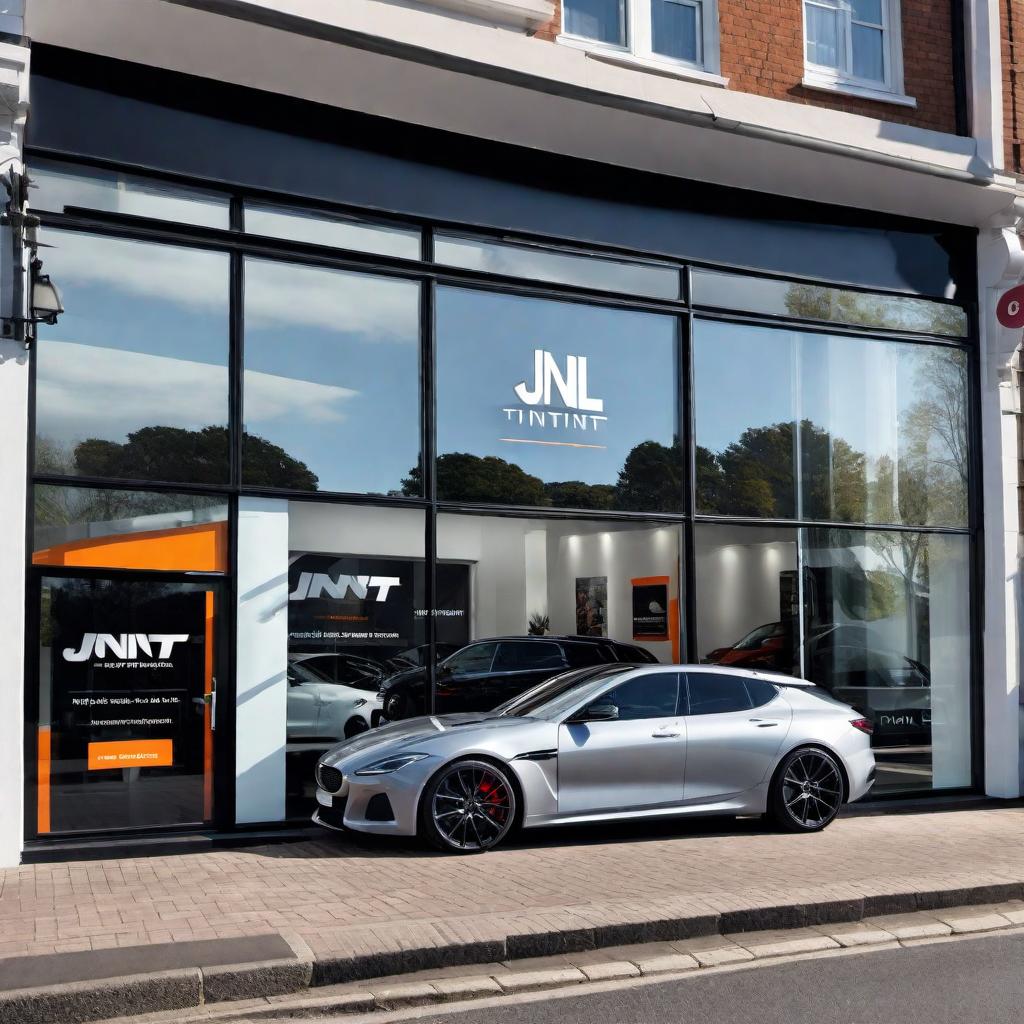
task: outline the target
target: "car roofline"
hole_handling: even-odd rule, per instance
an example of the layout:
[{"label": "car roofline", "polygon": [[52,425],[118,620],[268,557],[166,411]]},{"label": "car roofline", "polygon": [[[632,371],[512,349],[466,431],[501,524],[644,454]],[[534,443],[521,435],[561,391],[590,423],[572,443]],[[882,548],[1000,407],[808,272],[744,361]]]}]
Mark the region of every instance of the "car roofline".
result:
[{"label": "car roofline", "polygon": [[664,664],[636,663],[632,667],[648,671],[662,671],[675,669],[681,671],[697,671],[708,674],[746,677],[772,683],[776,685],[803,688],[814,688],[817,684],[801,677],[791,676],[778,672],[768,672],[759,670],[693,663]]}]

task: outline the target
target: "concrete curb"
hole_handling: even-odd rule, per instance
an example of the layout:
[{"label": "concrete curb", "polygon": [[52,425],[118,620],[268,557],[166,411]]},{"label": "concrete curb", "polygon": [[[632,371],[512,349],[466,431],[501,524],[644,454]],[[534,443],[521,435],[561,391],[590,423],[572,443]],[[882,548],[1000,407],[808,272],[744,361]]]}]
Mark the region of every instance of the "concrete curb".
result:
[{"label": "concrete curb", "polygon": [[[578,908],[556,910],[532,917],[511,916],[504,928],[496,925],[474,942],[454,941],[341,957],[310,958],[308,946],[301,944],[302,958],[134,975],[125,978],[79,982],[0,993],[0,1024],[78,1024],[121,1016],[200,1007],[223,1002],[286,997],[321,986],[361,981],[430,969],[576,953],[622,945],[689,940],[714,935],[730,935],[735,946],[737,934],[850,924],[874,917],[936,911],[939,919],[949,916],[950,924],[942,926],[942,933],[976,931],[973,924],[983,924],[986,930],[1012,927],[1024,921],[1024,907],[999,920],[998,913],[943,915],[940,911],[1024,899],[1024,881],[945,890],[888,894],[730,909],[717,914],[666,914],[663,905],[656,914],[645,915],[640,908]],[[460,993],[475,994],[482,980],[479,976],[445,991],[417,982],[414,992],[399,992],[394,984],[387,996],[387,1009],[397,1005],[394,1000],[425,999],[429,1002],[466,998]],[[375,996],[305,998],[302,1011],[314,1014],[354,1012],[383,1006]],[[838,930],[834,941],[825,946],[872,945],[867,937],[840,939]],[[730,949],[724,957],[695,955],[700,967],[728,962]],[[250,1017],[274,1015],[272,1007],[251,1007],[244,1012]],[[792,943],[781,940],[765,944],[793,951]],[[627,974],[629,965],[651,974],[648,964],[618,965]],[[884,940],[891,943],[903,939],[897,928]],[[586,974],[578,971],[580,982],[588,980]],[[767,954],[751,952],[751,960]],[[680,959],[672,970],[684,969]]]}]

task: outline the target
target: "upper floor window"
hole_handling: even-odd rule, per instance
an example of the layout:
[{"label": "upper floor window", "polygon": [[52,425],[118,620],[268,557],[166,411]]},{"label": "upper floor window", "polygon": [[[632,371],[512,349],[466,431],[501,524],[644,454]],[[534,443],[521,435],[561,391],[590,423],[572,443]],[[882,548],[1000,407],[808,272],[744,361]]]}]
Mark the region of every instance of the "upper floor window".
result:
[{"label": "upper floor window", "polygon": [[718,73],[717,18],[713,0],[563,0],[563,38],[581,40],[628,52],[642,59],[678,64],[688,68]]},{"label": "upper floor window", "polygon": [[804,0],[805,56],[805,85],[859,93],[870,97],[874,94],[912,104],[912,100],[903,95],[899,0]]}]

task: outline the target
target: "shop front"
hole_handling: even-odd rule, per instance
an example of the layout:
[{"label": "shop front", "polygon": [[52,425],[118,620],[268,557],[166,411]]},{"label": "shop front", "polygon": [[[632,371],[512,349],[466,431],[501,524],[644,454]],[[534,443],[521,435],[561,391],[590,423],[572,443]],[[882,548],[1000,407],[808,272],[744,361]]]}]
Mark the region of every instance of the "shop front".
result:
[{"label": "shop front", "polygon": [[28,163],[47,272],[62,286],[66,314],[40,332],[34,363],[26,827],[31,844],[109,833],[230,829],[309,820],[317,755],[387,718],[384,683],[401,673],[423,674],[423,711],[457,710],[592,658],[695,661],[803,675],[873,720],[880,797],[979,787],[974,389],[973,238],[962,230],[613,171],[351,117],[294,105],[288,134],[258,122],[259,97],[119,70],[117,91],[96,89],[96,68],[49,61],[40,50]]}]

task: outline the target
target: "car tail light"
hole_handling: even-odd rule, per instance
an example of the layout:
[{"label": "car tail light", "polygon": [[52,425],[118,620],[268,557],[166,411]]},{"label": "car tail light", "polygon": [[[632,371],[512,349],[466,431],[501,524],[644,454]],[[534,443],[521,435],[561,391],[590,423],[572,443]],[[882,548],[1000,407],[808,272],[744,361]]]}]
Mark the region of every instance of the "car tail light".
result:
[{"label": "car tail light", "polygon": [[856,729],[866,734],[871,735],[873,732],[873,724],[869,719],[863,718],[850,720],[850,724]]}]

